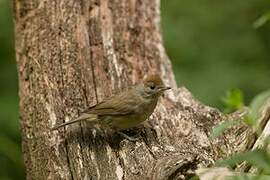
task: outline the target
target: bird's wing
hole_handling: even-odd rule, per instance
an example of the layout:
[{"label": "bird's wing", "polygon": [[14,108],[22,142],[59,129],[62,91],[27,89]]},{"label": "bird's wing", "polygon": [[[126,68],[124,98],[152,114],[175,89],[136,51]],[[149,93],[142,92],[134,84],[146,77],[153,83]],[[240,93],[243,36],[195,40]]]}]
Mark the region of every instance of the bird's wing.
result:
[{"label": "bird's wing", "polygon": [[105,101],[101,102],[96,105],[91,107],[84,111],[84,113],[94,114],[101,115],[124,115],[136,112],[137,107],[139,104],[140,100],[138,96],[131,90],[125,92],[115,96]]}]

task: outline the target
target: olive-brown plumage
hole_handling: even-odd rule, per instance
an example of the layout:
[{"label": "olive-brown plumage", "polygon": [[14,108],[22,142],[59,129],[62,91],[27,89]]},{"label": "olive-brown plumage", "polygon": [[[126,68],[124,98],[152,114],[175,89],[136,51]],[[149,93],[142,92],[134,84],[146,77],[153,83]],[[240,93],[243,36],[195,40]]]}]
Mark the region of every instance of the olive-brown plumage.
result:
[{"label": "olive-brown plumage", "polygon": [[56,126],[51,129],[55,130],[61,127],[80,121],[85,120],[93,123],[97,123],[108,127],[117,130],[121,130],[131,128],[141,123],[147,119],[153,112],[157,104],[158,99],[162,93],[166,90],[170,89],[169,87],[165,87],[161,79],[158,75],[150,75],[145,78],[141,84],[135,86],[130,89],[112,97],[89,108],[84,111],[79,117],[75,119]]}]

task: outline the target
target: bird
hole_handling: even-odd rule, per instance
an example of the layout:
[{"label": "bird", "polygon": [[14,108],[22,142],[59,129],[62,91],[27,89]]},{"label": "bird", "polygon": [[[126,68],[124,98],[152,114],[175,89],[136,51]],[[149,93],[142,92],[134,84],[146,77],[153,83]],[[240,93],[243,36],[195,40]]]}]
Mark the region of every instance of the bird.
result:
[{"label": "bird", "polygon": [[153,112],[157,104],[159,98],[163,93],[163,92],[172,88],[166,87],[158,74],[151,74],[145,77],[140,84],[134,86],[127,90],[113,96],[95,105],[88,108],[82,112],[80,116],[70,121],[57,125],[52,128],[53,131],[71,124],[82,121],[86,121],[95,124],[99,124],[105,127],[110,128],[118,132],[125,137],[129,139],[129,138],[119,131],[132,128],[137,126],[148,119]]}]

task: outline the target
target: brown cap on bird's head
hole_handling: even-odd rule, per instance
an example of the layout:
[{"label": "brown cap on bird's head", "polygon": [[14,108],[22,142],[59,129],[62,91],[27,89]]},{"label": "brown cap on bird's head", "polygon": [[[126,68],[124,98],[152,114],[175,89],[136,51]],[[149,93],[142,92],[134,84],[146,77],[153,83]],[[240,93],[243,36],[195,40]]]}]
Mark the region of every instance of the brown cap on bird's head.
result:
[{"label": "brown cap on bird's head", "polygon": [[143,81],[144,86],[147,86],[151,88],[151,89],[155,89],[155,88],[159,91],[164,91],[172,88],[168,87],[166,87],[161,79],[159,75],[155,74],[150,74],[152,75],[148,75]]},{"label": "brown cap on bird's head", "polygon": [[155,74],[152,74],[148,75],[144,78],[143,83],[144,84],[152,83],[158,86],[164,86],[163,82],[160,77],[159,75]]},{"label": "brown cap on bird's head", "polygon": [[158,77],[160,76],[156,74],[152,74],[147,76],[146,75],[146,79],[145,77],[143,81],[143,85],[145,88],[145,92],[149,94],[151,94],[150,98],[151,97],[158,97],[165,91],[172,88],[168,87],[166,87],[163,83],[160,77]]}]

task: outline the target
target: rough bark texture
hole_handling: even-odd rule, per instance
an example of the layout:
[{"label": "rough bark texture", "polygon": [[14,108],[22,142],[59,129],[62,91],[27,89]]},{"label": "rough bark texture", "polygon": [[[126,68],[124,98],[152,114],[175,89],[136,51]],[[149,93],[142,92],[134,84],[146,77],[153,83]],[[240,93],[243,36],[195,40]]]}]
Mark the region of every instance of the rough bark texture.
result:
[{"label": "rough bark texture", "polygon": [[[209,166],[217,159],[245,149],[249,146],[252,133],[246,126],[240,125],[228,131],[225,136],[214,141],[209,138],[209,134],[213,126],[224,120],[234,118],[222,114],[217,110],[203,105],[193,98],[189,91],[184,88],[177,89],[170,62],[165,54],[160,33],[159,23],[160,19],[159,0],[38,0],[14,0],[14,14],[16,25],[16,48],[19,78],[20,98],[20,118],[23,141],[24,160],[28,179],[128,179],[184,179],[190,176],[198,166]],[[88,127],[84,123],[71,126],[59,131],[51,132],[50,128],[57,124],[77,116],[80,111],[125,88],[140,81],[144,75],[153,72],[158,72],[166,83],[175,89],[164,96],[149,121],[149,126],[138,128],[132,131],[140,134],[141,138],[136,142],[131,142],[116,135],[108,135]],[[237,118],[243,115],[235,114]]]}]

